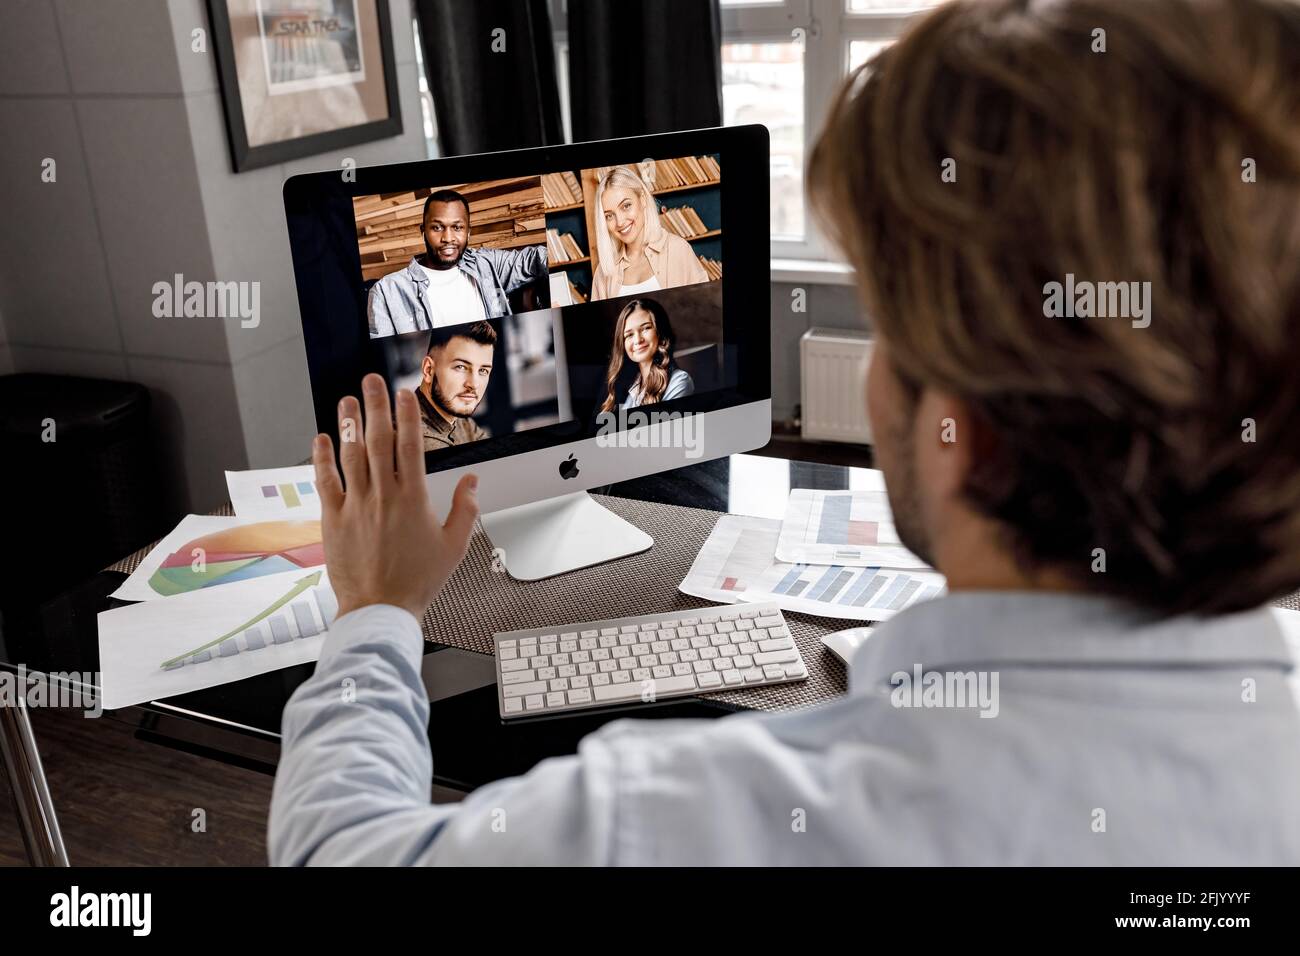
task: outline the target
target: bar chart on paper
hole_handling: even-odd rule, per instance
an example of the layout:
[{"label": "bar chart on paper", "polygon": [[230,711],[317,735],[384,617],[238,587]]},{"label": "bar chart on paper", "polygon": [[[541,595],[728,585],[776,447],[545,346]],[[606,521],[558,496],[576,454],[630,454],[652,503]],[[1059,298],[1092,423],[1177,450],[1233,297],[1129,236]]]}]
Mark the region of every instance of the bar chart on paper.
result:
[{"label": "bar chart on paper", "polygon": [[897,534],[887,496],[883,491],[854,490],[834,491],[794,489],[790,494],[775,553],[777,560],[808,564],[925,569],[926,563],[904,547]]},{"label": "bar chart on paper", "polygon": [[905,570],[782,562],[774,558],[775,545],[782,528],[780,521],[736,515],[722,515],[679,586],[681,592],[725,603],[776,601],[785,610],[821,616],[867,621],[883,621],[910,605],[939,595],[946,588],[943,576],[931,570]]},{"label": "bar chart on paper", "polygon": [[215,658],[224,657],[290,643],[295,640],[316,636],[325,632],[337,613],[337,603],[330,589],[319,586],[322,574],[318,571],[301,579],[283,596],[239,625],[218,637],[162,662],[160,666],[166,669],[205,663]]},{"label": "bar chart on paper", "polygon": [[337,611],[337,601],[330,586],[327,569],[317,568],[249,578],[102,611],[97,616],[104,707],[110,709],[171,697],[316,660]]},{"label": "bar chart on paper", "polygon": [[320,517],[320,503],[315,484],[314,468],[309,465],[291,467],[226,473],[227,484],[233,509],[239,517],[281,518],[292,519]]},{"label": "bar chart on paper", "polygon": [[855,567],[775,563],[755,585],[746,600],[778,599],[787,610],[864,620],[884,620],[911,605],[938,596],[945,588],[944,576],[932,571],[904,571],[871,567]]}]

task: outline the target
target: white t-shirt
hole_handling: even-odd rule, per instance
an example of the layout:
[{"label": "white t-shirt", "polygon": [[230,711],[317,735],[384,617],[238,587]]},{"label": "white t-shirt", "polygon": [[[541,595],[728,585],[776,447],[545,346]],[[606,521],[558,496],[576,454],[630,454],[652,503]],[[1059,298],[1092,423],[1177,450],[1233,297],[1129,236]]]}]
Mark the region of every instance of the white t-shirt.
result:
[{"label": "white t-shirt", "polygon": [[421,264],[420,267],[429,281],[426,296],[434,328],[469,323],[486,319],[481,296],[470,279],[458,268],[435,270]]},{"label": "white t-shirt", "polygon": [[621,284],[618,295],[623,296],[633,295],[660,290],[661,286],[657,277],[652,274],[649,280],[631,285]]}]

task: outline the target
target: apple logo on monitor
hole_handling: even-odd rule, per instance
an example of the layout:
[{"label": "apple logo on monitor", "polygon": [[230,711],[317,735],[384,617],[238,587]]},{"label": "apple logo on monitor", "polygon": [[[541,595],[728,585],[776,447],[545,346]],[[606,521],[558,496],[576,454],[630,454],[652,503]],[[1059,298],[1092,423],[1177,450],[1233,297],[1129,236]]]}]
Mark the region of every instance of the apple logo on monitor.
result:
[{"label": "apple logo on monitor", "polygon": [[575,455],[571,453],[566,460],[562,461],[559,466],[559,473],[562,478],[566,480],[576,477],[579,473],[579,464],[575,457]]}]

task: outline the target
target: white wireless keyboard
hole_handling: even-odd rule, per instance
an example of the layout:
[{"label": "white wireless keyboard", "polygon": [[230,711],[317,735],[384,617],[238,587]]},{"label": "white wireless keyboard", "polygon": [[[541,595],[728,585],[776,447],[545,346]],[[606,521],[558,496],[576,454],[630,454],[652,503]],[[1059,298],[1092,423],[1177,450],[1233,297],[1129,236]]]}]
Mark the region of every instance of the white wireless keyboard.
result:
[{"label": "white wireless keyboard", "polygon": [[749,686],[759,686],[807,679],[807,670],[779,608],[774,603],[733,605],[496,633],[494,639],[500,714],[503,719],[554,714],[629,703],[652,703],[657,700]]}]

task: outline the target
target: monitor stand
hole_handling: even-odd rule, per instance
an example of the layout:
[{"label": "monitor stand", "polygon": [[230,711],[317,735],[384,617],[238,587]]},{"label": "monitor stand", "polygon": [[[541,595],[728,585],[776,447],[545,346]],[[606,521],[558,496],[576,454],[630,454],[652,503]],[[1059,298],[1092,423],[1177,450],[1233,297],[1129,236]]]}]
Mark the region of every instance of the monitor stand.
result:
[{"label": "monitor stand", "polygon": [[538,580],[645,551],[654,544],[651,536],[599,504],[585,491],[480,515],[480,521],[493,547],[494,567],[502,566],[514,578],[525,581]]}]

